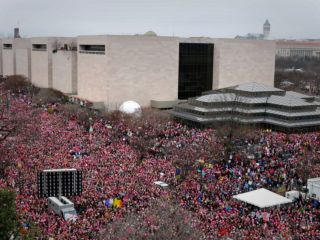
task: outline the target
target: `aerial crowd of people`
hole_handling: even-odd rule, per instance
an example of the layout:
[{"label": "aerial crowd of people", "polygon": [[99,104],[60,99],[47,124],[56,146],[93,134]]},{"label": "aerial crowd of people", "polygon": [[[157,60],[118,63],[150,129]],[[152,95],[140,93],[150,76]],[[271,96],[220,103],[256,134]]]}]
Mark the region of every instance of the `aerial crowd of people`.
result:
[{"label": "aerial crowd of people", "polygon": [[[130,213],[138,214],[153,200],[161,198],[190,212],[193,219],[192,226],[200,231],[202,239],[218,239],[224,237],[235,239],[320,239],[320,209],[317,202],[301,196],[296,202],[278,207],[260,209],[232,199],[234,195],[263,187],[273,191],[282,193],[294,189],[302,189],[308,178],[320,177],[320,132],[311,132],[300,134],[289,134],[261,129],[255,129],[242,136],[235,136],[230,141],[212,128],[199,128],[186,125],[169,118],[163,122],[154,124],[142,116],[137,121],[149,121],[138,124],[130,124],[123,118],[113,119],[96,115],[90,119],[90,128],[83,127],[78,121],[76,117],[65,114],[59,103],[40,106],[34,104],[30,98],[24,95],[17,95],[11,97],[10,106],[4,114],[11,121],[19,124],[18,129],[1,144],[12,164],[5,169],[4,176],[0,176],[0,188],[10,188],[16,192],[16,202],[20,222],[28,228],[28,223],[33,222],[40,228],[42,236],[58,239],[101,239],[101,232],[118,219],[124,218]],[[38,198],[37,173],[45,169],[59,169],[61,168],[75,168],[83,172],[83,191],[81,196],[69,197],[74,203],[79,215],[75,222],[65,220],[48,209],[47,198]],[[154,184],[155,180],[167,183],[169,187],[162,187]],[[116,199],[116,206],[110,205],[110,199]],[[232,146],[227,152],[226,142]]]}]

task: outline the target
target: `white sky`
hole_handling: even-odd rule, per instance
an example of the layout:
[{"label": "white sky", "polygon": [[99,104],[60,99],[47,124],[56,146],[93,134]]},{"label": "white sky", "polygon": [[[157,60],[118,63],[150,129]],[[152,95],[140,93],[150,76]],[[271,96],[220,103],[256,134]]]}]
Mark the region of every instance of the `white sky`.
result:
[{"label": "white sky", "polygon": [[244,35],[248,33],[262,33],[262,26],[265,20],[269,19],[271,26],[271,38],[316,38],[320,38],[320,0],[0,0],[0,36],[7,36],[12,33],[15,26],[19,26],[21,35],[29,37],[36,36],[69,36],[99,34],[130,34],[143,33],[149,30],[155,31],[158,35],[228,37],[232,38],[237,35]]}]

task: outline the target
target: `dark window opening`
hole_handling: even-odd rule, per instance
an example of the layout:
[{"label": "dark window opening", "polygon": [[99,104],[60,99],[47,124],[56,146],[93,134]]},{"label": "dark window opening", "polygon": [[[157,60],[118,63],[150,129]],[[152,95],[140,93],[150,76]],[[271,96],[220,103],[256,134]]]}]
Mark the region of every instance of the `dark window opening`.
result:
[{"label": "dark window opening", "polygon": [[46,51],[47,49],[47,45],[45,44],[32,44],[32,50],[35,51]]},{"label": "dark window opening", "polygon": [[6,49],[12,49],[12,44],[3,44],[3,48]]},{"label": "dark window opening", "polygon": [[180,43],[179,48],[179,76],[178,99],[186,99],[191,97],[200,96],[202,92],[212,90],[213,72],[213,66],[214,44],[192,43]]},{"label": "dark window opening", "polygon": [[80,45],[79,48],[80,46],[80,51],[78,52],[83,53],[100,54],[105,54],[105,45]]}]

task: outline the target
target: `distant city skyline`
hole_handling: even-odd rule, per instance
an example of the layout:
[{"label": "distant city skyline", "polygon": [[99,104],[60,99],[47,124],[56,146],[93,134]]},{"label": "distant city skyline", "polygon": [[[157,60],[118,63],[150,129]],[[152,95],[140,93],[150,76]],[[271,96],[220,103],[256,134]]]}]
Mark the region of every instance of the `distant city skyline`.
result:
[{"label": "distant city skyline", "polygon": [[57,0],[53,1],[39,0],[1,0],[0,17],[0,37],[13,36],[13,27],[19,27],[21,35],[25,37],[50,36],[69,36],[103,34],[142,34],[150,30],[164,36],[179,36],[183,37],[198,36],[233,38],[238,35],[244,35],[248,33],[261,33],[263,24],[267,18],[271,25],[270,39],[320,39],[320,0],[227,0],[222,1],[214,0],[161,0],[93,0],[89,1],[79,0]]}]

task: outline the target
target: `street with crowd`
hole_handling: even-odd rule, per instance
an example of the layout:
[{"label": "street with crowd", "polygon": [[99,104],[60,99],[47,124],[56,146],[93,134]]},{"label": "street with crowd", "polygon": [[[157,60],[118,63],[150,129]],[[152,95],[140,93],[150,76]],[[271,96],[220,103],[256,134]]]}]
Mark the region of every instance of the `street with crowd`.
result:
[{"label": "street with crowd", "polygon": [[[99,114],[93,114],[89,128],[80,124],[76,116],[71,116],[64,111],[60,103],[45,104],[40,106],[24,95],[12,95],[10,102],[10,107],[4,114],[7,119],[20,125],[1,145],[11,163],[0,178],[0,188],[13,189],[16,193],[16,201],[20,223],[34,222],[40,227],[43,236],[58,239],[99,239],[102,231],[118,219],[124,218],[129,214],[137,214],[156,199],[163,199],[184,209],[192,214],[192,225],[201,232],[203,239],[218,239],[224,237],[235,239],[320,239],[320,207],[310,199],[301,197],[294,203],[272,208],[260,209],[235,200],[231,196],[263,187],[273,191],[282,193],[294,189],[300,189],[305,185],[308,178],[320,177],[320,132],[315,132],[287,134],[279,132],[256,128],[242,136],[233,136],[231,151],[226,151],[225,145],[226,139],[213,128],[200,128],[183,124],[171,118],[162,121],[152,118],[138,117],[130,122],[126,117],[113,118]],[[71,197],[79,214],[78,219],[74,222],[68,222],[48,209],[46,198],[38,198],[37,173],[43,169],[75,168],[83,172],[83,191],[81,196]],[[159,187],[154,181],[161,181],[169,184],[167,188]],[[112,207],[111,198],[116,205]]]}]

